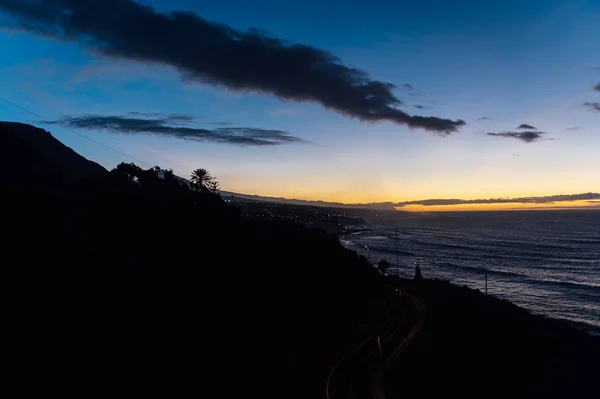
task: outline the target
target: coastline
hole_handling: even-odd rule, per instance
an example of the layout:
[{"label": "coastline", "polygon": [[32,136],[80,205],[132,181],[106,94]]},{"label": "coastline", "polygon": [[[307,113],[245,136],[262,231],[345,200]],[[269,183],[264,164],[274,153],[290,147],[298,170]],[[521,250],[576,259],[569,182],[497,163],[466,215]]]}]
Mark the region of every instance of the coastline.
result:
[{"label": "coastline", "polygon": [[350,229],[345,229],[341,232],[337,233],[338,237],[349,236],[362,234],[371,232],[371,230],[367,228],[348,228]]},{"label": "coastline", "polygon": [[387,278],[394,281],[404,289],[417,295],[421,295],[425,296],[424,300],[433,301],[438,301],[441,299],[436,297],[436,290],[439,295],[460,296],[469,295],[472,302],[478,306],[490,306],[492,310],[501,312],[504,314],[519,314],[520,317],[527,317],[536,322],[543,323],[549,323],[562,329],[568,328],[583,334],[600,339],[600,335],[598,331],[583,323],[574,323],[570,320],[555,318],[543,314],[539,314],[518,305],[509,299],[499,298],[491,294],[487,295],[477,288],[473,288],[466,285],[461,286],[448,280],[433,278],[429,279],[427,278],[418,283],[410,279],[394,276],[388,276]]},{"label": "coastline", "polygon": [[[484,291],[487,276],[489,293],[499,298],[507,299],[535,314],[566,321],[578,328],[585,328],[595,334],[600,333],[600,296],[597,288],[599,283],[600,236],[597,229],[600,213],[592,218],[581,212],[525,212],[517,213],[499,212],[492,214],[448,213],[430,219],[390,220],[370,224],[371,233],[340,236],[341,244],[376,262],[386,260],[392,265],[390,272],[409,279],[413,275],[415,262],[420,261],[425,277],[445,279],[460,286],[464,285]],[[399,233],[396,242],[396,229]]]}]

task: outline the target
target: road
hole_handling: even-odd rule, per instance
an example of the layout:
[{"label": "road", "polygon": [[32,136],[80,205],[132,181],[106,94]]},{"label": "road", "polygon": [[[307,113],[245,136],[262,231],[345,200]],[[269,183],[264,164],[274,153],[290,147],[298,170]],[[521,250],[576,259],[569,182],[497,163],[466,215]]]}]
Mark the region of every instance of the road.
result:
[{"label": "road", "polygon": [[368,338],[338,361],[331,369],[326,384],[326,399],[385,399],[385,392],[382,383],[382,373],[389,364],[400,356],[405,348],[409,346],[419,333],[424,322],[425,308],[422,302],[417,298],[405,292],[399,293],[392,301],[390,318],[382,325]]}]

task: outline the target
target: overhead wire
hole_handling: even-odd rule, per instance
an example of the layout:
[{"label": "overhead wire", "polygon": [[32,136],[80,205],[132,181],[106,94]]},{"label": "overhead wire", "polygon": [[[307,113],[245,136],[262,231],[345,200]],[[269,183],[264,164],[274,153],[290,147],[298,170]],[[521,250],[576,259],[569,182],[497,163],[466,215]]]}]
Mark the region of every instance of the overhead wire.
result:
[{"label": "overhead wire", "polygon": [[[57,126],[76,135],[117,153],[133,160],[137,162],[142,163],[148,166],[153,167],[150,163],[144,161],[130,155],[124,152],[107,145],[87,136],[73,130],[57,122]],[[13,102],[2,97],[0,97],[0,101],[1,100],[17,108],[38,118],[42,118],[42,116],[19,105]]]},{"label": "overhead wire", "polygon": [[[54,113],[59,114],[64,118],[68,118],[68,115],[45,104],[19,91],[10,88],[5,85],[0,84],[0,87],[11,91],[28,100],[45,108]],[[181,165],[168,159],[162,157],[158,155],[152,153],[145,149],[135,145],[131,143],[121,141],[121,143],[129,146],[135,149],[145,153],[150,156],[180,167],[182,167]],[[117,136],[112,134],[108,132],[105,132],[107,135],[116,140],[120,140]],[[54,123],[64,128],[66,128],[58,123]],[[148,165],[150,163],[143,162]]]},{"label": "overhead wire", "polygon": [[[63,129],[80,137],[117,153],[142,164],[152,167],[155,166],[150,163],[142,160],[115,148],[94,139],[78,132],[59,122],[52,122],[56,125]],[[39,101],[24,94],[11,89],[1,84],[0,86],[11,91],[15,92],[24,98],[66,118],[68,117],[66,114],[54,109]],[[43,119],[42,116],[14,102],[0,96],[0,100],[38,118]],[[151,156],[165,161],[183,168],[180,164],[161,157],[135,145],[130,143],[122,142],[123,143],[141,151]],[[221,183],[221,185],[231,192],[239,192],[234,188]],[[107,133],[111,137],[116,140],[120,140],[117,136]]]}]

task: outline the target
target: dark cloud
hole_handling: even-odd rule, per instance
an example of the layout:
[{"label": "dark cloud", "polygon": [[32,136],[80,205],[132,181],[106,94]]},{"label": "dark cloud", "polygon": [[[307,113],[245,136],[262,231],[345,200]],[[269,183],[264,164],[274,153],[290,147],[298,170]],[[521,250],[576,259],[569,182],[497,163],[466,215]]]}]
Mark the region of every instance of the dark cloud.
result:
[{"label": "dark cloud", "polygon": [[594,88],[594,90],[599,91],[600,91],[600,83],[598,83]]},{"label": "dark cloud", "polygon": [[588,193],[567,195],[558,195],[539,197],[496,198],[488,199],[462,200],[464,199],[431,199],[401,202],[394,205],[397,207],[401,207],[409,205],[421,205],[425,206],[448,205],[479,204],[515,203],[540,204],[549,204],[558,202],[575,201],[583,201],[600,200],[600,193],[593,193]]},{"label": "dark cloud", "polygon": [[180,114],[164,114],[158,113],[136,112],[130,112],[126,114],[129,116],[147,118],[159,118],[160,121],[166,124],[168,123],[175,124],[188,123],[195,122],[196,118],[190,115]]},{"label": "dark cloud", "polygon": [[152,112],[140,112],[135,111],[131,112],[128,112],[127,115],[135,116],[148,117],[152,117],[163,116],[164,114]]},{"label": "dark cloud", "polygon": [[502,132],[498,133],[488,132],[487,135],[490,136],[510,138],[514,138],[525,142],[530,143],[541,139],[545,132],[531,131],[517,132],[513,132],[509,131],[507,132]]},{"label": "dark cloud", "polygon": [[593,110],[600,112],[600,103],[598,102],[587,102],[583,105]]},{"label": "dark cloud", "polygon": [[403,87],[403,89],[408,90],[412,90],[415,88],[410,84],[404,84]]},{"label": "dark cloud", "polygon": [[567,128],[564,130],[570,131],[574,131],[583,129],[583,127],[575,126],[573,127]]},{"label": "dark cloud", "polygon": [[522,124],[518,126],[517,129],[532,130],[536,130],[537,128],[531,125],[527,124]]},{"label": "dark cloud", "polygon": [[424,109],[425,107],[425,106],[418,104],[414,104],[414,107],[418,109]]},{"label": "dark cloud", "polygon": [[48,124],[55,124],[75,129],[98,130],[104,130],[122,134],[148,134],[204,142],[212,142],[242,146],[272,146],[291,143],[307,142],[285,131],[260,129],[245,127],[225,127],[213,129],[205,129],[182,126],[181,122],[187,123],[194,118],[183,115],[168,115],[152,114],[154,118],[137,118],[130,114],[123,116],[109,116],[89,115],[78,117],[65,117],[58,120],[41,122]]},{"label": "dark cloud", "polygon": [[210,22],[191,12],[183,11],[159,13],[151,7],[128,0],[0,0],[0,8],[15,18],[10,26],[31,31],[42,36],[72,41],[108,56],[170,65],[178,69],[185,79],[225,87],[235,91],[268,93],[281,99],[318,103],[343,115],[371,122],[388,121],[414,128],[420,128],[445,135],[456,131],[466,122],[435,117],[413,116],[397,108],[402,102],[393,94],[394,84],[371,79],[364,71],[343,65],[340,59],[329,52],[305,45],[289,43],[258,30],[238,31],[226,25]]},{"label": "dark cloud", "polygon": [[492,118],[486,117],[480,117],[482,118],[477,118],[476,121],[489,120]]}]

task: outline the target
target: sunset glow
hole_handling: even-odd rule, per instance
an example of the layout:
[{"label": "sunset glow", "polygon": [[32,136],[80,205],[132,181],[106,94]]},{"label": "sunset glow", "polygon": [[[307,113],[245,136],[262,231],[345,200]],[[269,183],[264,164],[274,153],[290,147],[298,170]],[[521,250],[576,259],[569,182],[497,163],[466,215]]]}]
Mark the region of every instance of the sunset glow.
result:
[{"label": "sunset glow", "polygon": [[412,212],[436,212],[459,211],[489,211],[512,210],[530,210],[575,209],[600,209],[600,202],[580,201],[563,202],[544,204],[532,204],[513,202],[515,203],[489,204],[472,204],[456,205],[434,206],[411,205],[395,208],[398,210]]},{"label": "sunset glow", "polygon": [[[161,20],[174,45],[160,42],[148,47],[139,37],[121,37],[127,29],[108,32],[88,29],[76,21],[54,18],[53,12],[75,18],[78,14],[61,10],[61,2],[49,2],[48,15],[9,3],[0,8],[0,72],[4,78],[0,88],[0,119],[29,123],[46,129],[67,146],[110,169],[125,160],[146,168],[158,165],[186,178],[196,168],[205,168],[218,178],[222,189],[229,192],[350,204],[388,202],[395,203],[435,198],[444,199],[512,198],[600,192],[600,91],[600,55],[596,38],[600,37],[600,7],[589,2],[497,3],[469,1],[460,5],[390,4],[386,13],[367,4],[351,3],[340,7],[309,1],[294,10],[295,18],[289,18],[290,7],[260,0],[249,7],[225,1],[202,7],[185,0],[149,0],[154,17]],[[409,211],[521,209],[568,207],[594,208],[594,203],[559,203],[456,205],[437,208],[412,205],[401,208]],[[184,9],[195,14],[189,22],[190,35],[184,35],[171,11]],[[229,50],[214,54],[209,44],[217,37]],[[250,27],[257,27],[264,36],[258,51]],[[142,15],[145,9],[132,0],[122,0]],[[71,37],[63,34],[70,29],[80,30]],[[357,15],[361,20],[361,30],[355,29]]]}]

